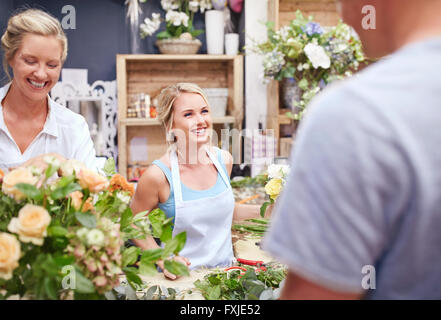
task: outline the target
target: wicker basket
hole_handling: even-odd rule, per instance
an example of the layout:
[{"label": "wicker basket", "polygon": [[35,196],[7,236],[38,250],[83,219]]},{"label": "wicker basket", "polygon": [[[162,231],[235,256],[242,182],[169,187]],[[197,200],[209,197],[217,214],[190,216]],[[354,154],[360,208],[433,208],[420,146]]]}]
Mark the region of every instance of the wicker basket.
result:
[{"label": "wicker basket", "polygon": [[189,40],[183,39],[162,39],[164,40],[159,40],[155,43],[158,46],[159,50],[162,54],[196,54],[203,43],[198,39]]}]

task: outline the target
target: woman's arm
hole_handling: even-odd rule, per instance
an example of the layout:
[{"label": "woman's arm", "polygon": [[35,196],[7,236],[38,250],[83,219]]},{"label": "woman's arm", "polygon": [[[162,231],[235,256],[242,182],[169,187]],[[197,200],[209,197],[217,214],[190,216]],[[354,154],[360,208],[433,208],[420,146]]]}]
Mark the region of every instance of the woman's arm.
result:
[{"label": "woman's arm", "polygon": [[[134,214],[144,211],[150,211],[158,206],[159,200],[159,191],[161,186],[160,179],[161,177],[158,172],[160,169],[155,166],[150,166],[143,174],[140,179],[136,188],[136,190],[131,202],[131,208]],[[159,248],[159,245],[157,244],[152,236],[148,236],[145,240],[137,239],[132,240],[137,246],[144,250],[154,249]]]},{"label": "woman's arm", "polygon": [[[132,197],[131,208],[134,214],[144,211],[150,212],[152,209],[157,208],[159,201],[159,189],[166,187],[166,183],[163,182],[164,177],[162,172],[158,167],[151,165],[144,173],[139,180],[133,199]],[[146,239],[132,239],[136,246],[140,247],[143,250],[147,250],[160,248],[160,247],[152,236],[146,236]],[[165,269],[163,261],[158,261],[157,264],[163,271],[166,277],[173,280],[178,277]],[[175,260],[182,263],[187,266],[191,264],[187,258],[180,256],[172,258]]]}]

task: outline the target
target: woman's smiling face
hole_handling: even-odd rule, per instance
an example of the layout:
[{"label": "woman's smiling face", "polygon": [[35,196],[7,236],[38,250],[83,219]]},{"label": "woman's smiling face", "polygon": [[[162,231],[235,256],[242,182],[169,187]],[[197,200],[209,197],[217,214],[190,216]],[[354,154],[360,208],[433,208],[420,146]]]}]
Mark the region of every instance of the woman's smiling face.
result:
[{"label": "woman's smiling face", "polygon": [[61,55],[62,57],[62,46],[60,41],[54,37],[49,37],[32,34],[26,34],[23,38],[21,46],[17,51],[9,63],[13,71],[13,83],[27,99],[34,101],[39,101],[45,99],[52,88],[57,82],[59,78],[62,66]]},{"label": "woman's smiling face", "polygon": [[[181,134],[185,134],[185,137],[187,145],[196,143],[198,145],[208,143],[211,135],[212,125],[212,121],[209,107],[203,97],[196,93],[190,93],[182,92],[176,99],[173,105],[173,126],[172,128],[179,142]],[[177,131],[183,131],[181,132],[175,132]]]}]

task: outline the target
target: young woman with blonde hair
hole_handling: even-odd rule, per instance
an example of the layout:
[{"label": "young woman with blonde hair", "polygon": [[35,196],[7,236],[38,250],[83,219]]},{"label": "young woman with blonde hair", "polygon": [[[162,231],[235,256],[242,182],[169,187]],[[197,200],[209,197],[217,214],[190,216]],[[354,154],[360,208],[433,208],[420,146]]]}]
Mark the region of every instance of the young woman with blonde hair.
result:
[{"label": "young woman with blonde hair", "polygon": [[[259,216],[258,206],[236,205],[229,179],[233,163],[231,154],[210,144],[213,127],[209,103],[200,87],[191,83],[179,83],[163,89],[159,97],[158,116],[164,126],[170,147],[167,152],[144,172],[139,181],[131,206],[134,213],[153,209],[158,207],[164,211],[168,217],[174,217],[174,235],[183,231],[187,232],[187,242],[179,257],[174,258],[192,268],[224,266],[231,265],[235,260],[232,247],[231,230],[233,215],[235,220]],[[157,248],[159,244],[151,237],[145,240],[134,240],[135,244],[145,250]],[[168,278],[175,279],[176,276],[164,270],[162,261],[158,265]]]},{"label": "young woman with blonde hair", "polygon": [[[83,117],[54,102],[48,95],[53,86],[57,83],[64,62],[67,56],[67,39],[59,21],[48,13],[35,9],[27,9],[14,15],[9,19],[6,30],[1,38],[1,47],[4,52],[3,67],[8,77],[10,82],[0,89],[0,168],[7,169],[25,164],[44,165],[43,157],[48,154],[55,156],[61,160],[72,158],[83,162],[89,167],[93,168],[95,160],[95,152],[86,121]],[[13,78],[9,72],[9,66],[12,70]]]}]

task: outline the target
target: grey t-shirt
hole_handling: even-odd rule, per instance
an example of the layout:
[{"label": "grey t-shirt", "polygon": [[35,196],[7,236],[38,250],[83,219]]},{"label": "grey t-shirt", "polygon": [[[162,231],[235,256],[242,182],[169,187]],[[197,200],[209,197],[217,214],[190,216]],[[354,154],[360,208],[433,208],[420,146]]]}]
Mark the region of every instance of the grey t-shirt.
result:
[{"label": "grey t-shirt", "polygon": [[263,242],[263,248],[290,267],[293,271],[311,281],[337,291],[364,293],[366,298],[377,299],[441,299],[441,38],[433,38],[423,42],[411,44],[363,71],[353,78],[331,85],[314,100],[299,130],[291,157],[291,170],[287,184],[277,203],[272,225]]}]

